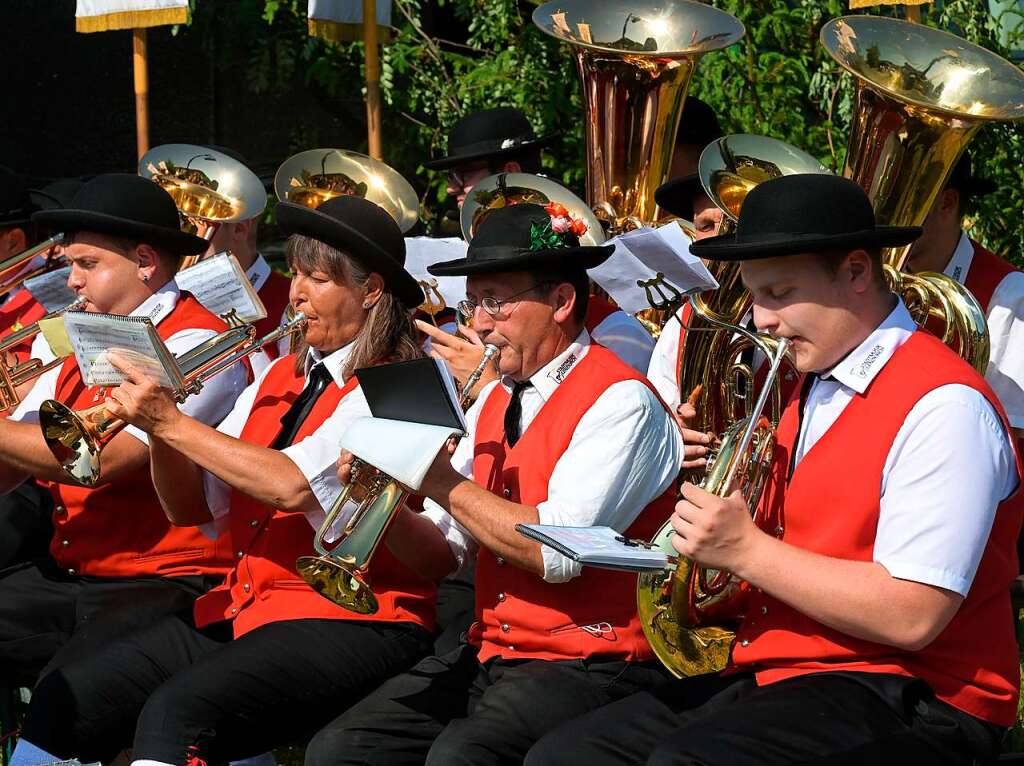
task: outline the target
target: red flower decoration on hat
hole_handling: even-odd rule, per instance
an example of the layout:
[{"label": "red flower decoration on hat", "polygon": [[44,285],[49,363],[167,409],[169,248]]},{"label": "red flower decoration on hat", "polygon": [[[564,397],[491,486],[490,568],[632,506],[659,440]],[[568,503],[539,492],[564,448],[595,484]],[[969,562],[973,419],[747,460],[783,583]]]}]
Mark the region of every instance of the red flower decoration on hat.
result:
[{"label": "red flower decoration on hat", "polygon": [[549,216],[549,221],[543,225],[534,225],[531,230],[531,250],[552,249],[569,247],[570,243],[566,241],[567,235],[572,234],[578,238],[583,236],[588,230],[588,226],[582,219],[571,216],[566,207],[559,202],[551,202],[544,207]]}]

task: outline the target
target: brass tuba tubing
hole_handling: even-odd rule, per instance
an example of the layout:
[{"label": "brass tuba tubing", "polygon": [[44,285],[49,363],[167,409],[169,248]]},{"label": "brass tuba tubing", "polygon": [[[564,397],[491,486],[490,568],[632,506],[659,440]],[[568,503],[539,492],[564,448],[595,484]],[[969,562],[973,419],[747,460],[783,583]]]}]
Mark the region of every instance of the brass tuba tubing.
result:
[{"label": "brass tuba tubing", "polygon": [[[100,477],[100,455],[105,445],[128,424],[124,421],[110,414],[105,402],[77,412],[54,400],[48,400],[40,407],[40,424],[46,443],[68,477],[85,486],[94,486]],[[230,328],[184,354],[177,360],[185,384],[174,393],[176,401],[181,402],[191,395],[199,392],[204,382],[270,343],[275,342],[286,335],[300,330],[305,323],[305,317],[300,311],[286,324],[259,339],[254,339],[255,330],[252,324]]]}]

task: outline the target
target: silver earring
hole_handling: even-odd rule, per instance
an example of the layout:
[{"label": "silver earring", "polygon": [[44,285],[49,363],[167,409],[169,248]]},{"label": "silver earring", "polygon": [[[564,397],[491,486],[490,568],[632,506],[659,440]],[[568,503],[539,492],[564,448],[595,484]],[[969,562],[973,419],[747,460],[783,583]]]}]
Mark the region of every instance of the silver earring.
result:
[{"label": "silver earring", "polygon": [[368,302],[364,302],[362,306],[364,308],[362,309],[367,309],[371,308],[371,304]]},{"label": "silver earring", "polygon": [[142,278],[142,281],[147,284],[150,278],[148,275],[144,275]]}]

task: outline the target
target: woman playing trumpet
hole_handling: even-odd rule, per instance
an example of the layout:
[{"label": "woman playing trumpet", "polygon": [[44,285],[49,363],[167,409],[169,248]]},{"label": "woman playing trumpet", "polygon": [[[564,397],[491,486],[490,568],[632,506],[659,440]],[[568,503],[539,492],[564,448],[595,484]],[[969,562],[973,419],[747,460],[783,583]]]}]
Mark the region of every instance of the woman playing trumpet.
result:
[{"label": "woman playing trumpet", "polygon": [[[339,489],[334,472],[340,434],[354,419],[370,414],[353,373],[357,368],[419,356],[408,313],[424,299],[416,282],[404,269],[404,240],[394,221],[378,206],[357,197],[338,197],[313,210],[286,202],[278,207],[278,222],[291,237],[287,252],[292,271],[291,304],[306,317],[302,351],[273,362],[241,396],[233,410],[216,430],[179,413],[166,393],[122,359],[129,381],[116,392],[111,411],[151,434],[153,479],[168,518],[175,524],[203,526],[212,536],[230,533],[236,563],[225,584],[199,600],[192,615],[168,618],[42,680],[34,695],[23,739],[54,756],[105,760],[131,744],[137,761],[184,764],[188,755],[219,762],[252,756],[318,728],[388,677],[411,666],[427,649],[434,618],[435,585],[405,569],[383,545],[375,559],[374,584],[381,608],[367,617],[346,611],[317,594],[294,570],[297,556],[312,552],[312,536]],[[388,545],[415,544],[399,520],[390,533]]]}]

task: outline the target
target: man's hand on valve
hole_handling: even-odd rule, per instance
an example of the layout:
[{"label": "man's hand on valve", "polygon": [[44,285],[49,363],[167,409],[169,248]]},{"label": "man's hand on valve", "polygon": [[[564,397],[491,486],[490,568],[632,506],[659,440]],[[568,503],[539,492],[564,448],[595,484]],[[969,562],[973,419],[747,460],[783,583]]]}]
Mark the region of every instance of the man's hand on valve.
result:
[{"label": "man's hand on valve", "polygon": [[672,547],[681,555],[696,562],[704,567],[734,571],[739,563],[749,559],[751,549],[764,535],[754,523],[741,492],[737,490],[724,498],[710,493],[689,482],[684,482],[681,487],[681,499],[677,502],[671,521],[675,533],[671,538]]},{"label": "man's hand on valve", "polygon": [[124,375],[123,383],[108,392],[107,409],[113,415],[122,419],[146,432],[159,437],[162,431],[172,427],[182,415],[169,391],[163,388],[134,364],[127,356],[116,351],[110,351],[107,356],[112,366]]},{"label": "man's hand on valve", "polygon": [[[464,382],[476,370],[484,356],[484,344],[477,333],[466,325],[458,325],[461,337],[450,334],[423,321],[416,320],[416,327],[431,339],[430,355],[446,362],[456,379]],[[474,400],[480,391],[490,382],[498,379],[497,363],[487,366],[470,394]]]}]

